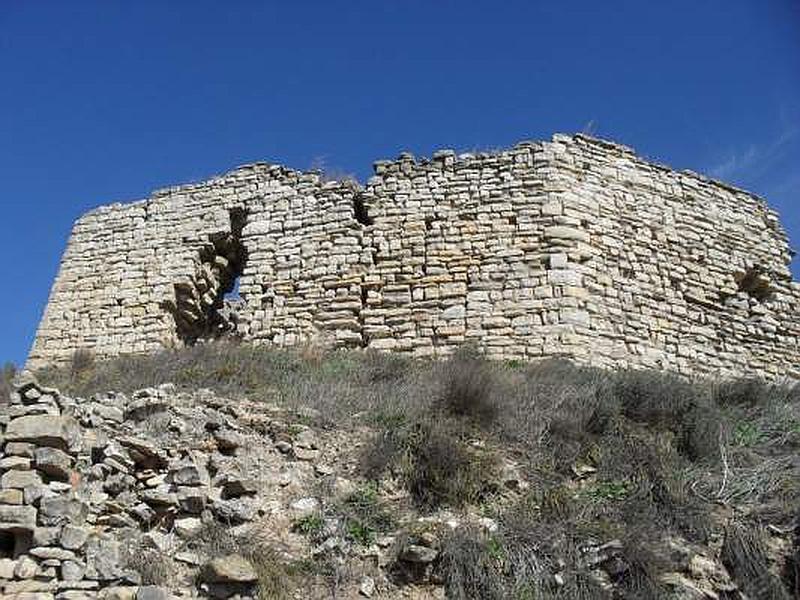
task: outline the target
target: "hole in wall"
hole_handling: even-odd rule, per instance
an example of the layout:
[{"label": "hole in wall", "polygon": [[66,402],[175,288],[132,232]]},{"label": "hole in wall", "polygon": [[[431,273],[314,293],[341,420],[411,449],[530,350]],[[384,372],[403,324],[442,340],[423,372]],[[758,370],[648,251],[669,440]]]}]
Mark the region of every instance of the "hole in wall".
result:
[{"label": "hole in wall", "polygon": [[756,265],[734,275],[739,291],[744,292],[751,297],[761,302],[769,300],[774,294],[774,290],[771,284],[770,278],[760,266]]},{"label": "hole in wall", "polygon": [[198,253],[198,265],[193,275],[186,280],[174,285],[175,303],[168,307],[174,315],[177,337],[187,345],[192,345],[200,341],[215,339],[224,336],[237,336],[239,328],[241,312],[245,303],[239,292],[239,286],[247,259],[246,250],[241,240],[241,235],[247,219],[247,212],[239,207],[229,211],[230,230],[213,233]]},{"label": "hole in wall", "polygon": [[368,226],[373,224],[374,220],[369,216],[367,208],[361,195],[357,194],[353,199],[354,218],[363,225]]},{"label": "hole in wall", "polygon": [[15,559],[28,552],[33,545],[32,532],[16,531],[2,531],[0,534],[0,558]]}]

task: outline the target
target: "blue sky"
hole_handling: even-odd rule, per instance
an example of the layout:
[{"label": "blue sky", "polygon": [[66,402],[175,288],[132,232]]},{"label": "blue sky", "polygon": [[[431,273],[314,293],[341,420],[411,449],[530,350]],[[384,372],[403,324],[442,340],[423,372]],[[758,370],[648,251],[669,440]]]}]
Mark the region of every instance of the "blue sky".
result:
[{"label": "blue sky", "polygon": [[800,0],[673,0],[666,2],[573,0],[480,2],[439,0],[278,2],[220,1],[0,0],[0,176],[3,212],[0,221],[0,360],[24,361],[74,219],[89,208],[113,201],[139,199],[160,186],[199,180],[249,161],[266,160],[304,169],[319,163],[366,179],[374,159],[395,157],[403,149],[425,156],[444,146],[464,151],[504,147],[522,139],[546,139],[553,133],[585,130],[631,145],[641,154],[673,166],[709,173],[763,195],[781,214],[794,246],[800,247]]}]

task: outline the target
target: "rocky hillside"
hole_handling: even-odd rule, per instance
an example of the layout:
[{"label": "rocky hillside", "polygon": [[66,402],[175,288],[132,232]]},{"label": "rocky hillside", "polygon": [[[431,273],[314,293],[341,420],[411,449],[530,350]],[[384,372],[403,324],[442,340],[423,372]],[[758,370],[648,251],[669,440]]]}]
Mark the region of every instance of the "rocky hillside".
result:
[{"label": "rocky hillside", "polygon": [[529,365],[486,363],[467,349],[446,363],[419,362],[362,352],[322,353],[309,348],[299,353],[210,344],[179,353],[95,364],[89,355],[77,355],[70,370],[19,374],[0,412],[0,597],[12,599],[312,598],[595,599],[788,599],[800,597],[800,388],[749,380],[726,382],[688,381],[652,372],[605,372],[552,362]]}]

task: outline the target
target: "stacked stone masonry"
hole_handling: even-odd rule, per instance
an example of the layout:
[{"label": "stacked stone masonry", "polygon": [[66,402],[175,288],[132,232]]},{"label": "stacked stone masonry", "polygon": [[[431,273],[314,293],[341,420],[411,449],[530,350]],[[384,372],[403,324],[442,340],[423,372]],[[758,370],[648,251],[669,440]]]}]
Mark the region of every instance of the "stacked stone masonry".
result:
[{"label": "stacked stone masonry", "polygon": [[[800,377],[800,287],[789,271],[792,252],[776,214],[759,197],[691,172],[678,172],[639,158],[627,147],[581,135],[555,135],[550,142],[526,142],[496,153],[471,155],[442,150],[426,161],[403,153],[397,160],[375,162],[375,174],[365,186],[261,163],[245,166],[206,182],[164,189],[137,203],[106,205],[87,214],[76,222],[29,358],[30,368],[63,362],[85,347],[101,357],[154,352],[228,334],[259,344],[290,346],[311,342],[403,352],[417,356],[444,356],[466,341],[476,343],[489,357],[518,360],[563,357],[598,366],[666,368],[688,374]],[[237,284],[241,300],[230,303],[225,295]]]}]

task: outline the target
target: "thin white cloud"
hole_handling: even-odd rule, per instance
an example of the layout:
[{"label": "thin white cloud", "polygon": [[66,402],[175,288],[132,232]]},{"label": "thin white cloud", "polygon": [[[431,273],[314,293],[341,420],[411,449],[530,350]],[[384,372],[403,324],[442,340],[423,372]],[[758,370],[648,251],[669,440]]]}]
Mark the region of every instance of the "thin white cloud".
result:
[{"label": "thin white cloud", "polygon": [[765,173],[776,161],[780,159],[789,145],[800,133],[800,126],[792,124],[784,126],[778,136],[766,143],[750,144],[746,147],[735,151],[730,151],[725,159],[710,168],[708,172],[712,176],[719,179],[742,179],[751,180],[756,179]]}]

